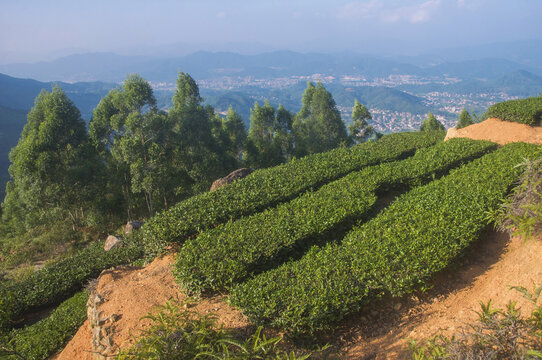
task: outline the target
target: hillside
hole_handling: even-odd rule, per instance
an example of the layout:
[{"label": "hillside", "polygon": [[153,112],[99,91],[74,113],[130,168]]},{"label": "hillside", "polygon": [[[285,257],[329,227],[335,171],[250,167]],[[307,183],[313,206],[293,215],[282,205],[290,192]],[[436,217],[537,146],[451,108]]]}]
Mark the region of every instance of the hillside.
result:
[{"label": "hillside", "polygon": [[34,105],[34,101],[38,94],[44,89],[50,91],[55,83],[60,86],[80,110],[84,119],[89,120],[93,110],[102,98],[110,90],[116,86],[116,84],[99,82],[81,82],[72,84],[61,82],[42,82],[31,79],[24,79],[12,77],[4,74],[0,74],[0,106],[3,106],[28,111]]},{"label": "hillside", "polygon": [[[0,287],[7,300],[0,308],[7,323],[43,307],[56,307],[48,318],[22,330],[12,330],[13,344],[26,352],[53,354],[56,345],[45,342],[40,337],[53,338],[60,343],[74,332],[74,324],[82,324],[87,310],[85,292],[73,294],[107,267],[93,286],[89,302],[91,318],[83,324],[75,338],[58,358],[83,358],[91,352],[111,354],[135,342],[130,336],[151,323],[138,320],[147,312],[167,299],[190,300],[177,311],[193,311],[202,315],[216,313],[221,323],[239,336],[246,337],[259,325],[265,326],[267,335],[286,334],[296,339],[308,337],[331,343],[331,352],[345,358],[393,358],[405,355],[404,336],[422,340],[443,330],[453,331],[460,322],[473,318],[459,315],[452,326],[442,325],[462,310],[455,294],[472,306],[478,296],[500,296],[499,304],[506,299],[500,289],[512,280],[529,287],[541,280],[536,265],[540,242],[522,249],[514,239],[509,252],[503,251],[510,239],[487,231],[488,214],[495,214],[502,200],[522,172],[517,163],[540,156],[540,146],[516,142],[500,147],[491,142],[461,138],[443,142],[443,132],[388,134],[380,140],[297,159],[276,167],[256,171],[247,177],[215,191],[200,194],[179,203],[149,220],[138,233],[127,237],[126,246],[106,252],[101,249],[104,243],[96,243],[15,283],[8,283]],[[417,323],[438,309],[440,322]],[[154,260],[147,268],[118,266],[143,263],[141,259]],[[525,267],[503,276],[519,258]],[[454,313],[443,312],[448,303]],[[11,297],[17,300],[14,307],[9,307]],[[474,280],[483,271],[485,280]],[[451,293],[449,302],[442,297]]]}]

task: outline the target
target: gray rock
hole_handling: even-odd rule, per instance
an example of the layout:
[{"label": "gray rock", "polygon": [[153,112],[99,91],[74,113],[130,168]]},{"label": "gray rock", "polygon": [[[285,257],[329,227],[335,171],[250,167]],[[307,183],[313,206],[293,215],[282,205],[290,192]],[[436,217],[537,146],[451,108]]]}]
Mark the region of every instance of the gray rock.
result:
[{"label": "gray rock", "polygon": [[226,176],[222,178],[215,180],[212,184],[210,191],[213,191],[223,186],[231,183],[237,180],[245,177],[254,171],[251,169],[246,168],[242,168],[232,172]]},{"label": "gray rock", "polygon": [[112,249],[118,248],[122,246],[122,239],[113,235],[109,235],[106,240],[105,244],[104,245],[104,249],[105,251],[109,251]]}]

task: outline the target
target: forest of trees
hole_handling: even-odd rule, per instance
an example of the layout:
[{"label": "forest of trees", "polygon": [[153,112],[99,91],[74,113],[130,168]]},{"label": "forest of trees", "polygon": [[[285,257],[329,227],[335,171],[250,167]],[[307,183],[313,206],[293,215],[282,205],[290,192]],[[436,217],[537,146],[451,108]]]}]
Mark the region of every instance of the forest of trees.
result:
[{"label": "forest of trees", "polygon": [[356,100],[353,110],[354,124],[347,130],[331,95],[321,83],[314,84],[309,82],[302,99],[302,109],[295,115],[281,105],[275,108],[266,100],[263,105],[256,102],[251,110],[250,127],[247,131],[240,116],[230,107],[225,117],[218,115],[211,106],[204,106],[197,84],[190,75],[179,72],[172,107],[167,112],[159,109],[150,84],[138,75],[130,75],[121,86],[110,91],[95,108],[87,130],[79,110],[59,87],[54,87],[51,92],[43,91],[36,99],[18,143],[10,153],[10,176],[1,210],[1,225],[5,236],[20,234],[39,226],[52,226],[59,222],[70,225],[74,229],[84,227],[96,227],[135,218],[148,218],[185,198],[208,189],[212,181],[240,167],[262,168],[279,164],[294,158],[366,141],[379,135],[368,125],[371,115],[365,107]]}]

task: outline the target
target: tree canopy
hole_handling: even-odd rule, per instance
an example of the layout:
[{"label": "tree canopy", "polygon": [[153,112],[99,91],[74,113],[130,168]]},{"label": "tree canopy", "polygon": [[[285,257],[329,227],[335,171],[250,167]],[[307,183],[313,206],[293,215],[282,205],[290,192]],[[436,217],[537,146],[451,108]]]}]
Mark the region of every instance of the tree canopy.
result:
[{"label": "tree canopy", "polygon": [[366,141],[373,136],[377,136],[376,132],[372,126],[369,126],[368,121],[372,119],[372,116],[366,107],[355,99],[355,103],[352,112],[352,116],[353,124],[349,125],[348,130],[351,138],[354,143],[360,143]]},{"label": "tree canopy", "polygon": [[465,108],[464,107],[459,116],[458,122],[456,126],[457,129],[460,129],[468,126],[474,124],[474,120],[473,119]]},{"label": "tree canopy", "polygon": [[10,153],[11,165],[9,169],[12,180],[8,184],[6,190],[6,198],[3,204],[3,217],[5,221],[14,222],[27,229],[37,225],[48,224],[68,218],[75,223],[79,222],[84,211],[95,194],[92,194],[94,177],[100,164],[93,149],[89,144],[85,124],[78,109],[59,87],[55,86],[51,92],[42,91],[37,98],[34,106],[28,114],[27,121],[18,143]]},{"label": "tree canopy", "polygon": [[316,86],[313,83],[309,82],[302,98],[302,107],[295,117],[293,124],[293,130],[295,142],[295,154],[299,156],[326,151],[348,142],[348,138],[345,125],[341,118],[340,113],[332,96],[319,81]]},{"label": "tree canopy", "polygon": [[441,122],[437,120],[435,116],[430,112],[429,112],[427,117],[423,122],[420,128],[421,131],[444,131],[445,129]]}]

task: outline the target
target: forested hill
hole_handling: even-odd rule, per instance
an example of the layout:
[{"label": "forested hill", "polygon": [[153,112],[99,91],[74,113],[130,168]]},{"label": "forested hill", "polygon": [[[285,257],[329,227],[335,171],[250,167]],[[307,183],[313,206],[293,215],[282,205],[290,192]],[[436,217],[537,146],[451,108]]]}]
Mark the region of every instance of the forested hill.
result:
[{"label": "forested hill", "polygon": [[100,82],[80,82],[71,84],[62,82],[42,82],[31,79],[24,79],[16,78],[0,73],[0,106],[28,111],[34,104],[35,99],[42,89],[50,91],[54,84],[58,84],[68,96],[75,104],[81,112],[84,119],[89,120],[92,112],[102,97],[106,95],[108,91],[115,87],[117,84]]}]

